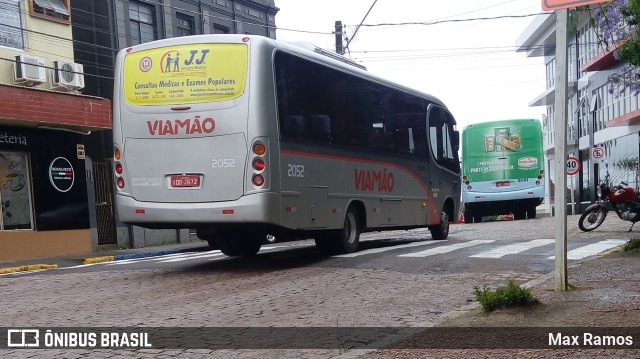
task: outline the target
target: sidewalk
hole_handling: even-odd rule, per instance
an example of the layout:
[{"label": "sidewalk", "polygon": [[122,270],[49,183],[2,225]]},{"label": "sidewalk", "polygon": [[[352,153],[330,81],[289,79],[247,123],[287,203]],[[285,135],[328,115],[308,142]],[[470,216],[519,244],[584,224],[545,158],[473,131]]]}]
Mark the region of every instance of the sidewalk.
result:
[{"label": "sidewalk", "polygon": [[[460,341],[467,344],[470,349],[421,349],[434,347],[434,334],[427,330],[402,339],[383,348],[360,355],[352,356],[361,359],[450,358],[457,357],[504,358],[524,357],[547,358],[640,358],[640,341],[640,253],[623,253],[615,249],[569,267],[567,280],[571,288],[567,291],[556,291],[554,272],[520,286],[531,289],[541,303],[527,307],[514,307],[486,314],[477,302],[446,314],[444,319],[435,326],[438,328],[459,329],[468,336]],[[605,349],[579,348],[561,349],[555,348],[533,349],[472,349],[475,338],[472,333],[477,333],[477,328],[486,333],[499,332],[500,328],[538,328],[542,332],[569,331],[586,333],[597,328],[604,330],[614,329],[608,334],[616,334],[616,328],[620,328],[618,334],[633,332],[633,349]],[[525,341],[524,337],[515,337],[513,341]]]}]

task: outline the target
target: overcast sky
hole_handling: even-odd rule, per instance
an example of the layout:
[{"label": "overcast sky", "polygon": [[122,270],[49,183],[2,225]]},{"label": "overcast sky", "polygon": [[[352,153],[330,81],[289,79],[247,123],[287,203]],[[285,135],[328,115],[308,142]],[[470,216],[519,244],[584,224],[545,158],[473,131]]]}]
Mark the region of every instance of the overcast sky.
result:
[{"label": "overcast sky", "polygon": [[367,13],[371,9],[363,24],[368,25],[395,23],[447,21],[476,18],[491,18],[542,13],[541,0],[452,0],[448,1],[402,0],[326,0],[320,1],[292,0],[274,0],[280,10],[276,16],[277,38],[286,41],[306,41],[326,49],[335,50],[334,26],[336,19],[346,24],[346,35],[351,39],[347,55],[366,66],[369,71],[390,80],[436,96],[444,102],[457,120],[460,131],[465,125],[484,121],[515,118],[540,118],[545,111],[545,107],[529,107],[528,103],[545,91],[545,68],[543,57],[527,58],[525,53],[515,53],[516,40],[535,17],[507,18],[422,25],[381,26],[362,26],[353,39],[352,35]]}]

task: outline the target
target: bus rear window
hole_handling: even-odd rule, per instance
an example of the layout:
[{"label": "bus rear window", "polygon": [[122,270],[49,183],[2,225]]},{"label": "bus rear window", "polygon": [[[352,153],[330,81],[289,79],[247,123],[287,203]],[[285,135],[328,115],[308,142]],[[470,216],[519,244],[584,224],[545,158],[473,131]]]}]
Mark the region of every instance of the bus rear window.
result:
[{"label": "bus rear window", "polygon": [[244,93],[246,80],[248,59],[247,44],[193,44],[188,45],[165,47],[134,52],[127,54],[124,60],[123,89],[126,101],[131,104],[143,106],[150,105],[185,104],[234,100]]}]

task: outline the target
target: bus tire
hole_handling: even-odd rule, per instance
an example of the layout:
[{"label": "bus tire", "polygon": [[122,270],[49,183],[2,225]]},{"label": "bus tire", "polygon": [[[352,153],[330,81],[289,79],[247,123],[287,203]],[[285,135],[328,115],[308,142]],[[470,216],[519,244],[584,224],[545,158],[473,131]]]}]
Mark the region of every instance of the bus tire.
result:
[{"label": "bus tire", "polygon": [[474,218],[473,213],[469,210],[465,210],[464,213],[464,223],[466,224],[470,224],[474,222]]},{"label": "bus tire", "polygon": [[441,220],[440,224],[429,227],[431,233],[432,239],[437,240],[444,240],[448,237],[449,229],[449,219],[448,215],[445,211],[441,211]]},{"label": "bus tire", "polygon": [[248,232],[242,231],[237,232],[229,232],[221,233],[214,239],[214,243],[220,250],[224,254],[230,257],[243,256],[253,256],[257,254],[261,248],[262,242],[261,237],[255,236]]},{"label": "bus tire", "polygon": [[532,219],[536,218],[537,211],[536,210],[536,206],[531,206],[527,208],[526,212],[527,218]]},{"label": "bus tire", "polygon": [[474,215],[473,217],[473,221],[476,223],[481,223],[482,221],[482,216],[480,215]]},{"label": "bus tire", "polygon": [[320,252],[327,255],[353,253],[357,251],[359,246],[359,238],[361,233],[359,216],[357,212],[353,207],[349,207],[345,216],[343,227],[342,229],[338,230],[325,231],[316,235],[315,240],[316,246]]},{"label": "bus tire", "polygon": [[335,245],[339,253],[352,253],[357,251],[359,246],[360,228],[360,222],[357,211],[353,207],[349,207],[346,214],[343,227],[339,232],[338,241]]}]

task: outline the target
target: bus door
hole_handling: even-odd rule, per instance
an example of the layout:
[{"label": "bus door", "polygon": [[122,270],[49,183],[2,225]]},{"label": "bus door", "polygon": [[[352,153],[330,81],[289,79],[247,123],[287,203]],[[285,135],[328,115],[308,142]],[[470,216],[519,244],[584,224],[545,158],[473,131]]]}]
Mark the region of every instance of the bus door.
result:
[{"label": "bus door", "polygon": [[[429,162],[429,184],[433,198],[438,211],[434,213],[440,214],[445,200],[448,196],[454,198],[454,203],[459,202],[456,200],[460,195],[460,166],[458,153],[459,137],[458,132],[454,130],[455,121],[452,115],[445,109],[439,106],[433,104],[428,106],[427,113],[428,133],[431,158]],[[428,219],[429,224],[434,224],[439,222],[439,217]],[[428,212],[434,214],[433,209]]]}]

